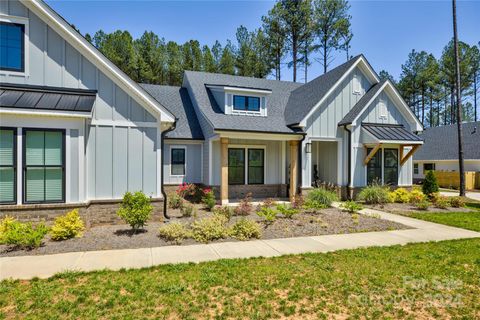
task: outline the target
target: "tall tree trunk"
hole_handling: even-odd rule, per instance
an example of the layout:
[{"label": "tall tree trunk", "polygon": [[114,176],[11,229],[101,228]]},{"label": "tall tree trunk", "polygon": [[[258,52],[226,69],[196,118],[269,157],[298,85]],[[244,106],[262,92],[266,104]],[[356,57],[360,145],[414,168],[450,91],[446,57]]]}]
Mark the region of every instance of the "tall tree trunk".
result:
[{"label": "tall tree trunk", "polygon": [[298,44],[297,37],[295,34],[292,38],[292,46],[293,64],[293,82],[296,82],[297,76],[297,48]]},{"label": "tall tree trunk", "polygon": [[323,61],[324,73],[328,72],[327,71],[327,43],[328,42],[324,41],[323,46]]},{"label": "tall tree trunk", "polygon": [[433,103],[433,94],[434,93],[430,92],[431,93],[430,98],[430,113],[429,117],[430,127],[433,127],[433,110],[434,112]]},{"label": "tall tree trunk", "polygon": [[451,99],[450,117],[450,124],[454,124],[455,122],[455,117],[454,113],[455,107],[455,94],[454,96],[455,90],[455,86],[452,86],[451,89],[450,99]]},{"label": "tall tree trunk", "polygon": [[437,119],[436,126],[440,126],[440,100],[438,100],[437,103]]},{"label": "tall tree trunk", "polygon": [[445,102],[444,100],[445,105],[444,110],[444,125],[447,125],[447,115],[448,99],[448,94],[447,87],[445,87],[445,94],[444,98]]},{"label": "tall tree trunk", "polygon": [[422,126],[425,126],[424,120],[425,118],[425,91],[422,87],[422,94],[421,92],[422,96]]},{"label": "tall tree trunk", "polygon": [[458,144],[459,167],[460,181],[460,189],[459,196],[465,196],[465,186],[464,163],[463,147],[462,145],[463,141],[462,132],[462,123],[461,90],[460,67],[459,56],[458,41],[457,28],[456,5],[456,0],[452,0],[453,16],[454,43],[455,60],[456,80],[456,96],[457,104],[456,108],[457,114]]},{"label": "tall tree trunk", "polygon": [[474,74],[474,118],[476,122],[477,120],[477,78],[478,76],[476,71]]}]

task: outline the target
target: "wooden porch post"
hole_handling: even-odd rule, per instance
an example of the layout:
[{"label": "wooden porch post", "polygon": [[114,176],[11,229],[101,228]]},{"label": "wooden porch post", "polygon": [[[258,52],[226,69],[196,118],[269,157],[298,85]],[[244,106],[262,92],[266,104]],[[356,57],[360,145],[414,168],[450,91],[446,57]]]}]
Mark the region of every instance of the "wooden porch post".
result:
[{"label": "wooden porch post", "polygon": [[221,176],[220,197],[222,205],[228,203],[228,145],[229,141],[228,138],[222,138],[220,139],[221,145]]},{"label": "wooden porch post", "polygon": [[297,141],[290,141],[290,187],[289,191],[290,201],[294,201],[293,200],[297,192],[297,185],[298,177],[297,179],[298,169],[298,146],[299,142]]}]

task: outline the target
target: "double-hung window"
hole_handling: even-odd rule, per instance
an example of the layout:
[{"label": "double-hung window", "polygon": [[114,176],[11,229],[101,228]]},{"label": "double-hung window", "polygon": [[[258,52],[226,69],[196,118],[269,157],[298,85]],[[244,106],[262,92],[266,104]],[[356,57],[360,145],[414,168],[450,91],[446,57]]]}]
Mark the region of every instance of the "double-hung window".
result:
[{"label": "double-hung window", "polygon": [[250,111],[259,112],[260,110],[260,98],[258,97],[246,96],[234,95],[233,98],[233,109],[236,111]]},{"label": "double-hung window", "polygon": [[229,148],[228,151],[228,183],[231,185],[237,185],[245,183],[245,149],[241,148]]},{"label": "double-hung window", "polygon": [[248,184],[264,184],[264,149],[248,149]]},{"label": "double-hung window", "polygon": [[423,166],[423,170],[425,174],[428,171],[435,170],[435,163],[424,163]]},{"label": "double-hung window", "polygon": [[0,70],[23,72],[25,71],[25,25],[21,24],[5,22],[1,21],[0,24]]},{"label": "double-hung window", "polygon": [[16,152],[16,129],[12,128],[0,128],[0,203],[5,204],[16,203]]},{"label": "double-hung window", "polygon": [[24,129],[23,149],[24,203],[32,203],[65,202],[65,130],[50,130]]},{"label": "double-hung window", "polygon": [[181,176],[185,175],[185,149],[183,148],[172,148],[171,151],[171,175],[179,175]]}]

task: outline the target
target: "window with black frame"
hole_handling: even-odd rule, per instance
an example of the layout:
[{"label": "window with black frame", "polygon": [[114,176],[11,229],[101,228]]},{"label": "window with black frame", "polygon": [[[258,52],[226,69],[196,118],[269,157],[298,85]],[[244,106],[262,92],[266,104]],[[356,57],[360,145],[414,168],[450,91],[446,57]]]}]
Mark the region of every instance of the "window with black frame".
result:
[{"label": "window with black frame", "polygon": [[17,154],[16,145],[16,129],[12,128],[0,128],[0,203],[7,204],[16,203],[16,152]]},{"label": "window with black frame", "polygon": [[398,183],[398,149],[384,149],[384,184],[393,185],[397,185]]},{"label": "window with black frame", "polygon": [[[381,183],[382,179],[382,154],[381,150],[378,150],[375,154],[370,160],[367,165],[367,184],[369,185],[373,183],[373,182],[377,182]],[[373,149],[369,148],[367,150],[367,154],[369,154],[372,150]]]},{"label": "window with black frame", "polygon": [[239,111],[260,111],[260,97],[244,96],[234,95],[233,98],[233,109]]},{"label": "window with black frame", "polygon": [[435,163],[424,163],[423,166],[423,170],[425,174],[428,171],[435,170]]},{"label": "window with black frame", "polygon": [[245,149],[241,148],[228,148],[228,184],[233,185],[239,185],[245,183]]},{"label": "window with black frame", "polygon": [[25,31],[25,25],[21,24],[5,22],[0,22],[0,70],[23,72],[25,69],[24,53],[25,49],[24,37]]},{"label": "window with black frame", "polygon": [[185,175],[185,149],[183,148],[172,148],[171,151],[171,175]]},{"label": "window with black frame", "polygon": [[264,149],[248,149],[248,184],[264,184]]},{"label": "window with black frame", "polygon": [[24,203],[32,203],[65,202],[65,130],[53,130],[24,129],[23,161],[24,185]]}]

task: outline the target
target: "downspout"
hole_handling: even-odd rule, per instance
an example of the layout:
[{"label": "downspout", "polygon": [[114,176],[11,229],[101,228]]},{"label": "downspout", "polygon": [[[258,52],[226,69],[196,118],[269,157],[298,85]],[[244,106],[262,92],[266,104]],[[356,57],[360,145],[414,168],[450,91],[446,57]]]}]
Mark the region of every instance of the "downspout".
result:
[{"label": "downspout", "polygon": [[163,198],[163,210],[164,218],[166,219],[170,219],[170,218],[167,213],[167,204],[168,202],[167,195],[164,189],[164,148],[165,144],[164,143],[165,135],[170,132],[174,130],[175,130],[177,121],[179,119],[175,118],[175,120],[170,128],[166,130],[161,133],[161,169],[160,167],[161,173],[161,191]]},{"label": "downspout", "polygon": [[[299,189],[301,189],[303,184],[302,166],[302,143],[305,139],[306,138],[306,134],[305,133],[300,141],[299,139],[299,146],[298,150],[299,156],[299,162],[297,163],[301,164],[297,166],[297,170],[300,170],[300,174],[298,176],[301,178],[300,181]],[[297,173],[298,175],[298,172]],[[298,184],[298,181],[297,182]],[[295,194],[296,196],[296,193]]]},{"label": "downspout", "polygon": [[344,125],[344,129],[348,132],[348,138],[347,157],[347,199],[352,200],[351,191],[351,143],[351,137],[352,133],[350,129],[347,128],[347,125]]}]

